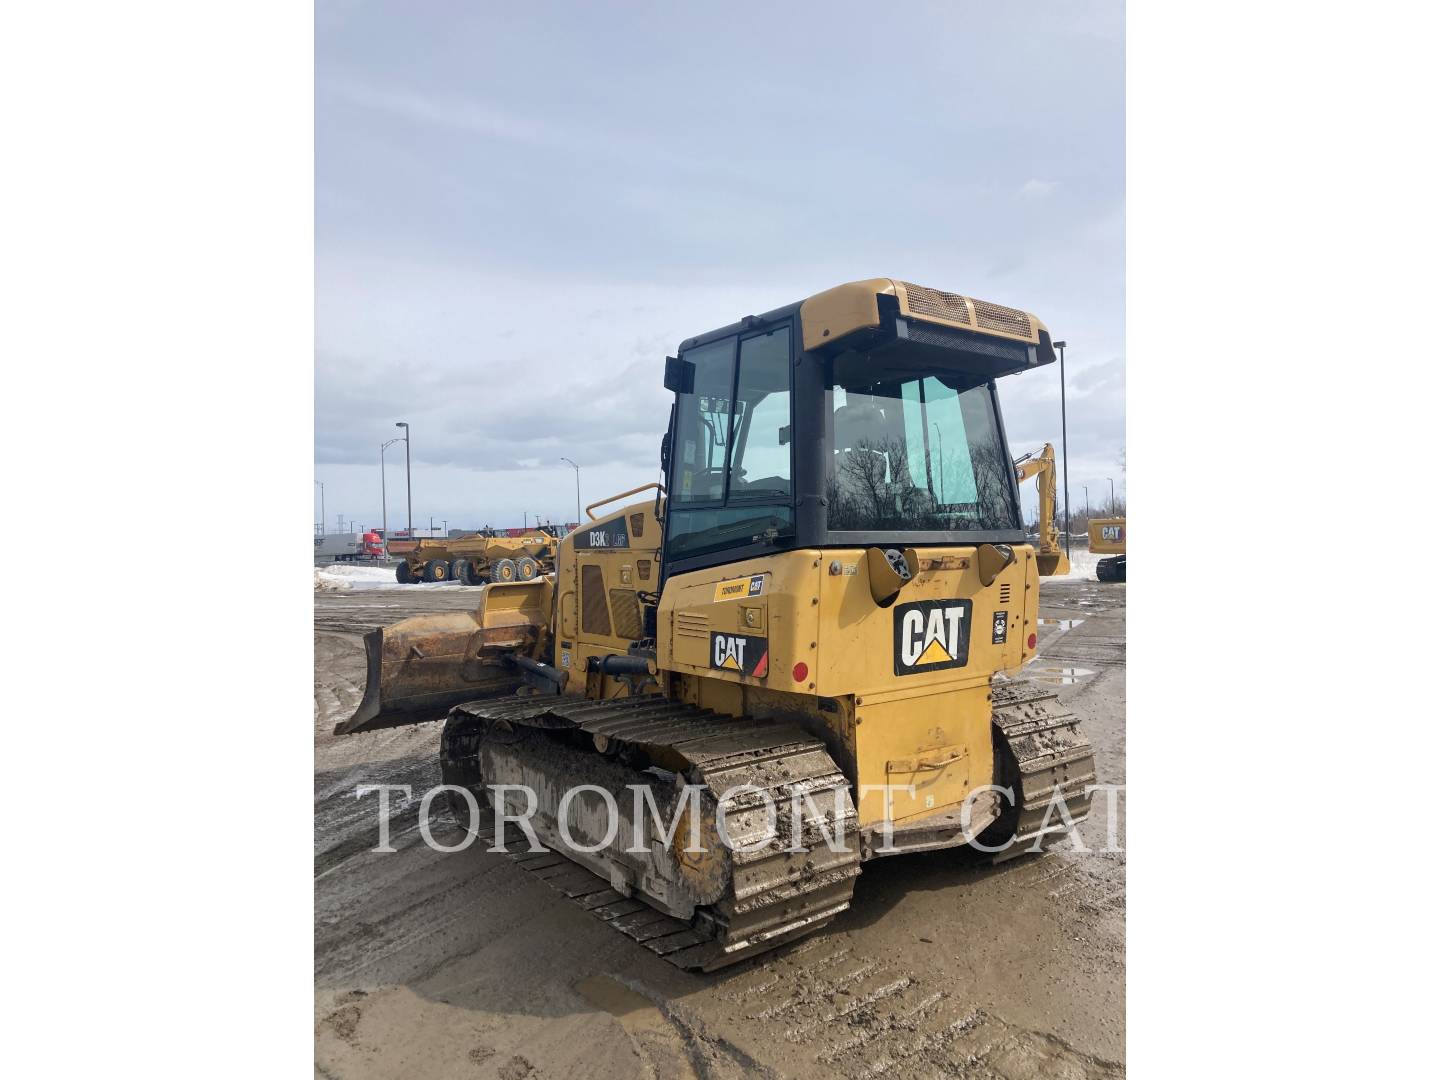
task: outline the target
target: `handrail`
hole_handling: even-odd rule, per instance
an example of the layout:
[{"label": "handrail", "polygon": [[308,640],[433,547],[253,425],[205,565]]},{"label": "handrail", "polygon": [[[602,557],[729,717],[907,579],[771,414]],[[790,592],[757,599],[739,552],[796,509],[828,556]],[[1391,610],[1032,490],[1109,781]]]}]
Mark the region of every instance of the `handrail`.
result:
[{"label": "handrail", "polygon": [[656,482],[651,482],[590,504],[584,508],[591,521],[598,520],[593,512],[595,508],[608,504],[652,488],[656,489],[661,494],[665,493],[664,486]]}]

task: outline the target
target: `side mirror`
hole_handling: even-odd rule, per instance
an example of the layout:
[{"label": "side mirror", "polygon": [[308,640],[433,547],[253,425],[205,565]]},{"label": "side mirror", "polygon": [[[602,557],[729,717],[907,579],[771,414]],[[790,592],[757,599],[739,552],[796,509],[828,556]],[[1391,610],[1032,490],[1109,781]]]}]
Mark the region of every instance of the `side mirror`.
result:
[{"label": "side mirror", "polygon": [[665,366],[664,385],[667,390],[678,393],[694,393],[694,383],[695,365],[691,362],[674,357],[667,357]]}]

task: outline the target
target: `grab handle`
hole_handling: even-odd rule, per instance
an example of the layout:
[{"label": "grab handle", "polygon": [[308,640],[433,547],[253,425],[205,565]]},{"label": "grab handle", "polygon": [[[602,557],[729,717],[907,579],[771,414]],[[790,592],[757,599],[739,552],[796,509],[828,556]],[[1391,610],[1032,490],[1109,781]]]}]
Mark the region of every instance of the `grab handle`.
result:
[{"label": "grab handle", "polygon": [[596,508],[608,504],[652,488],[656,489],[660,494],[664,494],[665,488],[657,482],[650,482],[591,504],[584,509],[591,521],[597,520],[597,516],[592,512]]}]

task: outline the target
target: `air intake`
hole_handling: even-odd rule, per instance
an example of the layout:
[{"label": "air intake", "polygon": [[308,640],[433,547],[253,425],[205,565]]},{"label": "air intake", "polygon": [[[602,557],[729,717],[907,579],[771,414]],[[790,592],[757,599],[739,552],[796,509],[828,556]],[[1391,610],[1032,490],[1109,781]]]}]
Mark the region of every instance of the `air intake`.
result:
[{"label": "air intake", "polygon": [[970,302],[965,296],[941,291],[906,282],[901,282],[905,289],[909,311],[915,315],[932,317],[969,327],[975,325],[970,308]]},{"label": "air intake", "polygon": [[1028,314],[1019,310],[975,299],[976,325],[980,328],[1030,339],[1033,333],[1031,320]]}]

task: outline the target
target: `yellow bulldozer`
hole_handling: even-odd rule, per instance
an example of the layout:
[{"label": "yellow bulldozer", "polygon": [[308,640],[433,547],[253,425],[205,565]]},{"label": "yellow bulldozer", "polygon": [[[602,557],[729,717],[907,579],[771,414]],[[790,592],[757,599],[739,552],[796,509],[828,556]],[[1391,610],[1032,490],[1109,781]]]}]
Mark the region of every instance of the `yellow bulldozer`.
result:
[{"label": "yellow bulldozer", "polygon": [[453,580],[470,587],[493,582],[529,581],[554,570],[557,540],[547,532],[538,531],[532,534],[518,537],[479,533],[452,539],[419,539],[404,555],[404,559],[396,567],[396,580],[402,584]]},{"label": "yellow bulldozer", "polygon": [[440,767],[458,821],[485,836],[481,803],[490,800],[501,830],[492,839],[563,894],[680,968],[715,970],[819,930],[848,908],[861,867],[874,858],[971,846],[1002,858],[1038,849],[1085,819],[1096,774],[1091,746],[1053,691],[1019,677],[1037,649],[1040,559],[1024,535],[1017,478],[1001,420],[995,381],[1052,363],[1052,338],[1040,320],[1020,310],[887,278],[853,282],[685,340],[664,367],[673,402],[660,454],[663,480],[587,508],[588,520],[559,543],[554,576],[486,585],[473,612],[417,616],[366,636],[367,691],[340,734],[444,718]]},{"label": "yellow bulldozer", "polygon": [[1039,504],[1038,542],[1036,548],[1036,558],[1041,576],[1067,575],[1071,569],[1068,556],[1061,544],[1059,530],[1055,524],[1056,510],[1056,463],[1052,444],[1046,442],[1041,451],[1024,455],[1015,461],[1017,480],[1022,483],[1033,476],[1037,477]]}]

